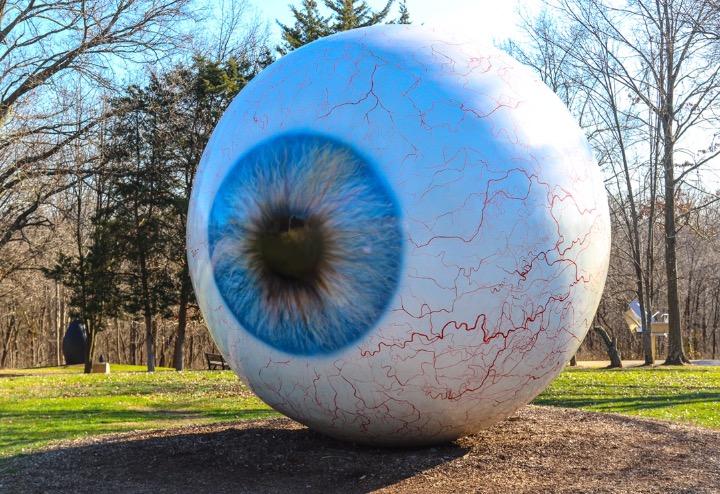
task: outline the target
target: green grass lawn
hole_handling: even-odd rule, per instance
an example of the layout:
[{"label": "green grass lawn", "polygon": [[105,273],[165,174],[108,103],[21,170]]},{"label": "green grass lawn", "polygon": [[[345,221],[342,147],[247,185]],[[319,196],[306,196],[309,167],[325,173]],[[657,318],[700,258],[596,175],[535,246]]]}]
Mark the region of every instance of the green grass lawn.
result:
[{"label": "green grass lawn", "polygon": [[[268,417],[277,415],[251,393],[230,371],[197,371],[144,373],[142,367],[113,365],[111,375],[92,374],[84,375],[80,366],[23,370],[0,370],[0,458],[32,451],[52,441],[106,433]],[[720,367],[701,367],[673,368],[657,367],[619,370],[585,369],[569,369],[562,373],[545,392],[535,400],[536,404],[580,408],[593,411],[622,413],[687,423],[720,429]]]},{"label": "green grass lawn", "polygon": [[[84,364],[62,366],[44,367],[25,369],[0,369],[0,377],[9,376],[28,376],[45,375],[68,374],[82,374],[84,369]],[[111,364],[112,372],[146,372],[148,367],[141,365],[119,364]],[[175,371],[173,368],[163,367],[156,367],[157,372]]]},{"label": "green grass lawn", "polygon": [[157,372],[153,374],[138,371],[140,367],[112,365],[112,374],[82,374],[82,369],[52,368],[40,369],[40,375],[27,375],[30,371],[7,370],[1,373],[12,377],[0,376],[0,458],[31,451],[52,441],[106,433],[258,418],[276,414],[257,398],[229,371],[215,371]]},{"label": "green grass lawn", "polygon": [[698,366],[676,367],[659,366],[651,368],[607,369],[581,369],[567,368],[534,402],[535,404],[568,407],[600,412],[611,412],[692,424],[720,430],[720,367],[702,367]]}]

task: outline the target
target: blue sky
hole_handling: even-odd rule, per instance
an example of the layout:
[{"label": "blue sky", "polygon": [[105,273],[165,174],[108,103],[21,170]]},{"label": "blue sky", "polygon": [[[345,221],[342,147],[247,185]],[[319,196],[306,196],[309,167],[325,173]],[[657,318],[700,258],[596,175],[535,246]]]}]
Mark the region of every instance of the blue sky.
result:
[{"label": "blue sky", "polygon": [[[406,0],[407,6],[414,24],[422,24],[429,27],[435,27],[460,34],[462,37],[475,40],[501,40],[519,33],[517,25],[520,21],[519,9],[529,9],[531,13],[537,11],[541,0]],[[284,23],[291,23],[292,19],[288,4],[300,5],[301,0],[249,0],[263,19],[269,22],[273,34],[277,39],[278,31],[275,21],[277,19]],[[372,7],[379,8],[385,4],[384,0],[367,0]]]},{"label": "blue sky", "polygon": [[[483,43],[501,41],[508,38],[514,38],[522,43],[524,37],[520,26],[523,17],[532,18],[540,12],[544,0],[406,0],[413,24],[436,28],[459,35],[460,38]],[[289,8],[290,4],[301,6],[301,0],[244,0],[248,9],[246,14],[258,18],[269,27],[272,38],[269,43],[274,47],[280,43],[277,20],[292,25],[293,19]],[[698,149],[706,146],[710,132],[706,130],[698,130],[683,143],[690,149]],[[712,166],[707,166],[703,174],[704,178],[720,185],[720,159],[716,159]],[[204,0],[208,6],[221,10],[228,5],[243,0]],[[381,9],[387,0],[366,0],[374,9]],[[396,1],[391,17],[396,17],[399,0]],[[220,12],[216,10],[215,15],[219,16]],[[327,10],[323,8],[323,12],[327,15]],[[323,0],[317,2],[322,6]]]}]

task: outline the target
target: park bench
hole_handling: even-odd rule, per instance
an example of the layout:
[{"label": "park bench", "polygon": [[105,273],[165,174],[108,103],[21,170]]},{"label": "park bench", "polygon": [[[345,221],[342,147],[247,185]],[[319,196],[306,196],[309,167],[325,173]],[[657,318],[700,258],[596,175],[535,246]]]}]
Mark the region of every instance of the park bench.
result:
[{"label": "park bench", "polygon": [[210,353],[205,353],[206,358],[209,371],[210,370],[219,370],[217,369],[226,370],[231,369],[224,359],[222,355],[218,354]]}]

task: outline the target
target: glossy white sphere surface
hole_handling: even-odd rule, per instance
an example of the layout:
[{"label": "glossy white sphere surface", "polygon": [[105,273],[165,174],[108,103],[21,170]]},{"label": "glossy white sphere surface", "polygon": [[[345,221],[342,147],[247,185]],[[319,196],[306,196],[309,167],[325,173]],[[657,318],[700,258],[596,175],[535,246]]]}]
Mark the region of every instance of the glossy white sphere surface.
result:
[{"label": "glossy white sphere surface", "polygon": [[[380,26],[346,32],[316,41],[281,58],[256,77],[232,102],[211,137],[195,179],[188,222],[188,252],[192,278],[203,315],[225,359],[261,399],[280,412],[328,435],[359,442],[394,445],[437,443],[479,430],[505,418],[540,393],[561,370],[583,340],[598,305],[606,277],[610,245],[609,215],[603,182],[584,135],[560,100],[524,67],[496,49],[460,42],[429,30],[402,26]],[[287,244],[299,258],[283,265]]]}]

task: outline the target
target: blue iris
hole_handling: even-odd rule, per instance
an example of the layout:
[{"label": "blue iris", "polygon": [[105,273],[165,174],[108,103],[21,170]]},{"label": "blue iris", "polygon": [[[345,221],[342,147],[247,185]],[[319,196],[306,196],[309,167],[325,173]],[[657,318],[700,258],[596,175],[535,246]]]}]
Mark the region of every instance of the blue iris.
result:
[{"label": "blue iris", "polygon": [[367,159],[347,144],[323,135],[307,133],[289,133],[265,141],[252,148],[235,163],[220,186],[211,209],[209,225],[210,252],[215,280],[222,297],[240,324],[249,332],[272,347],[296,355],[328,354],[343,349],[359,339],[374,327],[394,295],[402,264],[402,236],[399,210],[394,195]]}]

